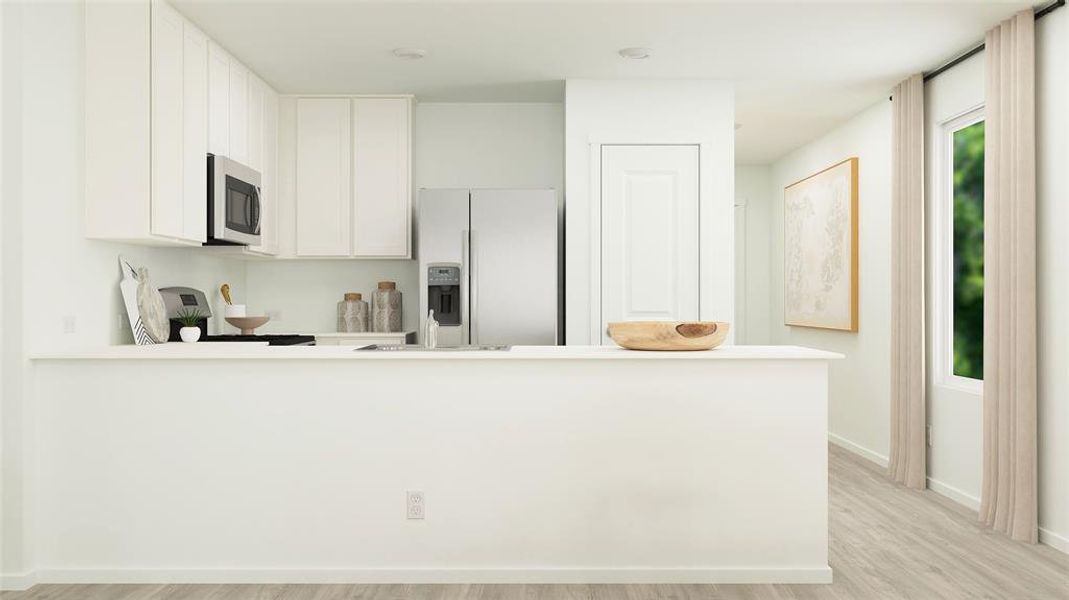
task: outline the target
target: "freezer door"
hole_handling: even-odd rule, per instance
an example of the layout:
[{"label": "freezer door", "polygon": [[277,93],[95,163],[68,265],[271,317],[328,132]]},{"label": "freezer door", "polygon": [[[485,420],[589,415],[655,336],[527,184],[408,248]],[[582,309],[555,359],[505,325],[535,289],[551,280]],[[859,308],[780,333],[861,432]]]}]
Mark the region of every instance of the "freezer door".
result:
[{"label": "freezer door", "polygon": [[558,310],[557,203],[555,190],[471,190],[470,278],[471,343],[476,344],[555,345],[557,341]]},{"label": "freezer door", "polygon": [[430,265],[456,265],[461,267],[461,288],[460,292],[461,322],[460,326],[441,326],[438,335],[438,342],[441,346],[469,344],[468,279],[468,271],[469,189],[429,189],[421,191],[419,196],[418,247],[420,270],[420,295],[419,338],[422,343],[428,308],[428,285],[427,270]]}]

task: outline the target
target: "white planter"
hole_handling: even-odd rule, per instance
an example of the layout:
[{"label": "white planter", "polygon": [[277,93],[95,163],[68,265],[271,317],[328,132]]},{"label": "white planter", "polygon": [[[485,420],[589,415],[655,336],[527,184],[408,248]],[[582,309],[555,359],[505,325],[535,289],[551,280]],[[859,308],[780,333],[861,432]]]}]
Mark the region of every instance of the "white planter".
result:
[{"label": "white planter", "polygon": [[198,327],[182,327],[180,330],[180,336],[183,342],[190,343],[197,342],[201,336],[201,329]]}]

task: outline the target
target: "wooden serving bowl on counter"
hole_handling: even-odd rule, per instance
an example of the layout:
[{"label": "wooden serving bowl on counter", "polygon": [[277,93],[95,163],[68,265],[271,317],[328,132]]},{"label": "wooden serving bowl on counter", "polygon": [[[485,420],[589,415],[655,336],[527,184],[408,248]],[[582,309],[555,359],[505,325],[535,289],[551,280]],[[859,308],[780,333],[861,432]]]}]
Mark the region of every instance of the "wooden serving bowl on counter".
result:
[{"label": "wooden serving bowl on counter", "polygon": [[709,350],[719,345],[725,340],[730,328],[729,322],[707,321],[629,321],[629,322],[609,322],[607,330],[609,336],[621,347],[632,350],[678,351]]}]

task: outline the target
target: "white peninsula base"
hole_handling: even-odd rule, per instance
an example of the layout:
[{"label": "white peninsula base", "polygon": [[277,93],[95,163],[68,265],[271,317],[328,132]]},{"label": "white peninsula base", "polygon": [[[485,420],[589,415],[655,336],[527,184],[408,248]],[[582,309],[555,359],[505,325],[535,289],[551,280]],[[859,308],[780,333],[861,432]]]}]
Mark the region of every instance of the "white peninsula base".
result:
[{"label": "white peninsula base", "polygon": [[[334,349],[245,349],[228,357],[223,349],[192,357],[181,346],[169,357],[129,349],[38,358],[35,362],[34,550],[37,582],[829,582],[827,470],[827,362],[839,355],[800,348],[727,348],[701,353],[645,353],[608,349],[516,349],[506,357],[494,353],[374,355]],[[425,520],[406,520],[406,490],[425,493]]]}]

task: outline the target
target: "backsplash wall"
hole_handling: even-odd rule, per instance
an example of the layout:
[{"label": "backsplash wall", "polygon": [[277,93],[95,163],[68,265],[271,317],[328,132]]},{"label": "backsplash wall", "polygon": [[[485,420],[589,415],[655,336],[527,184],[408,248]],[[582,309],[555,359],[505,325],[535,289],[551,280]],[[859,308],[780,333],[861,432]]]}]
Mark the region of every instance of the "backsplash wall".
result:
[{"label": "backsplash wall", "polygon": [[376,287],[378,281],[388,280],[395,281],[403,299],[402,327],[406,330],[417,330],[419,299],[418,292],[417,262],[413,260],[303,260],[251,261],[246,263],[244,296],[250,314],[269,314],[273,319],[257,331],[267,333],[317,333],[336,331],[336,306],[346,292],[359,292],[370,305],[371,293]]}]

